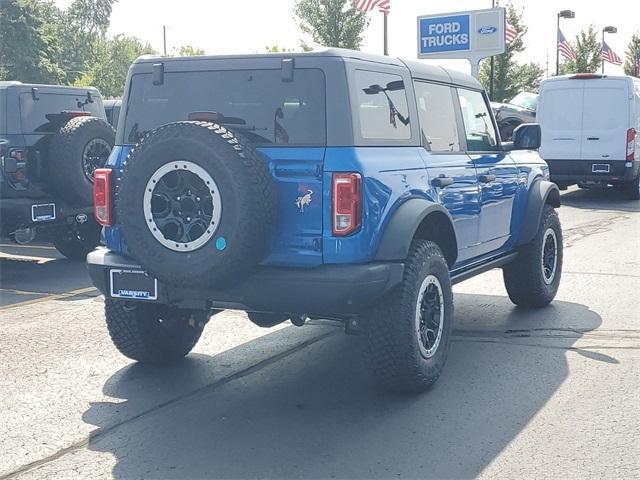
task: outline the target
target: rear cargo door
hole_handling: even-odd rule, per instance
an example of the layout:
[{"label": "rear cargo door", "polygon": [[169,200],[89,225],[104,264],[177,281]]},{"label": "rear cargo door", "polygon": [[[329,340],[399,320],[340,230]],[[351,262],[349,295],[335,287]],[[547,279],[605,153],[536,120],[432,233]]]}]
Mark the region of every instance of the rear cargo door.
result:
[{"label": "rear cargo door", "polygon": [[581,158],[583,110],[584,80],[576,80],[572,80],[549,82],[551,83],[543,88],[539,105],[538,118],[542,131],[542,143],[539,154],[546,160],[576,160]]},{"label": "rear cargo door", "polygon": [[288,147],[266,147],[259,150],[268,159],[277,190],[276,227],[264,264],[308,267],[322,264],[323,190],[322,176],[325,147],[304,147],[298,148]]},{"label": "rear cargo door", "polygon": [[627,130],[630,126],[630,114],[631,102],[627,83],[621,79],[599,79],[597,80],[585,80],[584,97],[584,107],[582,116],[581,159],[586,160],[601,160],[605,162],[609,160],[624,160],[626,155],[626,141]]}]

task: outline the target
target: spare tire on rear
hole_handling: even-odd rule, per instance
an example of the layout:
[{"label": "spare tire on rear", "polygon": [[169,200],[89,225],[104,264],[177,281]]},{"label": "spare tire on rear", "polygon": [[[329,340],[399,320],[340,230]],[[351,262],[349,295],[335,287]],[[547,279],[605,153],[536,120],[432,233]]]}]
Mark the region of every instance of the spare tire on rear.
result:
[{"label": "spare tire on rear", "polygon": [[72,118],[66,122],[52,139],[47,160],[48,181],[54,193],[65,199],[72,204],[83,206],[91,205],[93,201],[93,173],[96,168],[100,168],[104,166],[115,143],[115,130],[105,121],[97,117],[81,116]]},{"label": "spare tire on rear", "polygon": [[213,123],[184,121],[168,124],[151,132],[131,151],[124,164],[115,193],[116,217],[130,253],[145,269],[165,283],[183,287],[221,286],[240,279],[262,260],[275,218],[275,187],[265,158],[242,137],[235,135],[224,127]]}]

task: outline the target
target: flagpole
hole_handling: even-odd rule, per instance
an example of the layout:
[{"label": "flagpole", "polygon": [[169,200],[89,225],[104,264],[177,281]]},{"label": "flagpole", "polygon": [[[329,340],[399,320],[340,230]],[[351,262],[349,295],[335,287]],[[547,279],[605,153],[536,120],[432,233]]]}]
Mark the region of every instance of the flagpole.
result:
[{"label": "flagpole", "polygon": [[384,17],[384,25],[383,29],[384,33],[383,48],[383,52],[385,56],[388,56],[388,13],[386,10],[384,13],[383,11]]}]

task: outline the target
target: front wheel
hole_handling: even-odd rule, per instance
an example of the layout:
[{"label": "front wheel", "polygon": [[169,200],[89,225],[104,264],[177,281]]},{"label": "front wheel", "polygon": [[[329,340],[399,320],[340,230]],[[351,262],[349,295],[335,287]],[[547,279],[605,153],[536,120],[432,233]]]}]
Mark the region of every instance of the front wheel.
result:
[{"label": "front wheel", "polygon": [[562,269],[563,253],[562,232],[557,212],[549,205],[545,205],[539,227],[535,237],[527,244],[521,247],[517,258],[511,263],[503,267],[503,278],[509,297],[514,304],[527,308],[537,308],[545,306],[553,300],[559,287]]},{"label": "front wheel", "polygon": [[120,300],[105,299],[105,313],[108,330],[112,340],[117,349],[125,356],[134,360],[147,363],[167,363],[175,361],[187,355],[197,343],[210,316],[207,311],[180,309],[164,305],[133,302],[128,302]]},{"label": "front wheel", "polygon": [[380,384],[387,389],[404,392],[418,392],[426,390],[438,379],[444,366],[448,352],[453,319],[453,296],[448,266],[440,247],[432,241],[414,240],[406,261],[403,281],[388,295],[370,311],[365,325],[368,353],[375,373]]}]

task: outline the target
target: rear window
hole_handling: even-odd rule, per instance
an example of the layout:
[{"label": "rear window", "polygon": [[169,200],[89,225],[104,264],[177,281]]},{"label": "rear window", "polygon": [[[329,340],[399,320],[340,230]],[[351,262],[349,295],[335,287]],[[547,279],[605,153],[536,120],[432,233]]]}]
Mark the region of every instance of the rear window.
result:
[{"label": "rear window", "polygon": [[378,140],[405,140],[411,138],[411,132],[407,100],[404,82],[399,75],[360,70],[356,70],[355,80],[357,92],[358,112],[360,127],[360,133],[363,139]]},{"label": "rear window", "polygon": [[251,140],[259,145],[326,145],[325,110],[325,81],[323,72],[318,69],[295,69],[292,82],[283,80],[282,71],[278,70],[249,70],[165,73],[162,85],[153,85],[152,74],[137,74],[133,76],[127,108],[127,112],[122,140],[126,143],[135,143],[147,132],[167,123],[186,120],[192,112],[215,112],[219,122],[244,134]]},{"label": "rear window", "polygon": [[23,133],[55,133],[61,125],[57,122],[52,120],[51,116],[65,111],[87,111],[93,116],[101,118],[105,118],[102,102],[100,98],[93,97],[93,102],[89,104],[87,95],[82,93],[70,95],[68,94],[58,94],[44,93],[38,92],[35,99],[33,93],[20,93],[21,129]]}]

